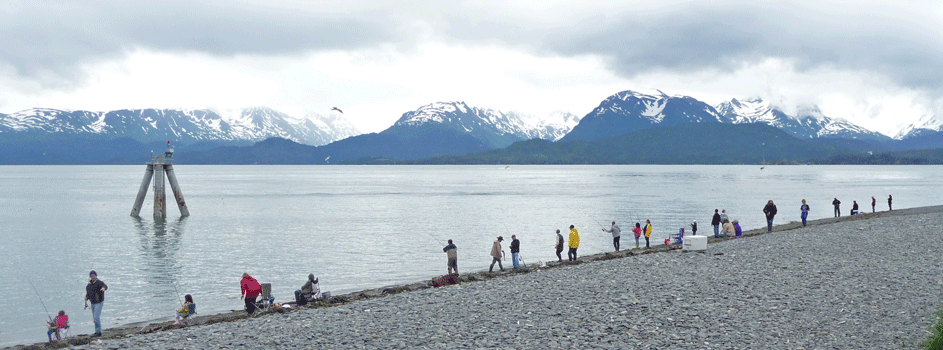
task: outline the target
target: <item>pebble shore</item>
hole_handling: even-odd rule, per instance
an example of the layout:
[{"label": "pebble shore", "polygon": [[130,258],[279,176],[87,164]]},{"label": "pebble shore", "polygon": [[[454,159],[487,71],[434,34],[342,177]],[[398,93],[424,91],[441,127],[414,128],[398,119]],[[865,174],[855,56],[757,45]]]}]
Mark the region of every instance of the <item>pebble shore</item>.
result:
[{"label": "pebble shore", "polygon": [[925,339],[943,295],[943,245],[941,241],[943,207],[925,207],[846,218],[818,220],[805,228],[793,223],[777,226],[773,233],[755,229],[742,238],[711,241],[706,252],[684,252],[679,249],[648,252],[643,249],[583,258],[582,263],[493,274],[483,272],[468,275],[476,281],[438,288],[411,287],[409,292],[383,293],[329,307],[309,308],[208,324],[163,330],[144,334],[114,334],[71,349],[275,349],[318,348],[345,349],[443,349],[466,348],[509,349],[868,349],[914,348]]}]

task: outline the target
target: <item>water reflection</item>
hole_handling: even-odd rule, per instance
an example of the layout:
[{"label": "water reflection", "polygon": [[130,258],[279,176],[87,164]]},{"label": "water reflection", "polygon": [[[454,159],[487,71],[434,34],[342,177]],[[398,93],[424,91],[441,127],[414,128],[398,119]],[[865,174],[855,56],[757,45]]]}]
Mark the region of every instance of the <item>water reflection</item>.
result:
[{"label": "water reflection", "polygon": [[176,295],[181,277],[181,266],[178,255],[181,248],[183,236],[185,231],[187,217],[181,217],[174,221],[165,221],[159,220],[151,222],[144,221],[140,218],[134,218],[140,241],[140,252],[144,262],[143,273],[144,290],[151,291],[142,296],[146,298],[166,298],[172,290]]}]

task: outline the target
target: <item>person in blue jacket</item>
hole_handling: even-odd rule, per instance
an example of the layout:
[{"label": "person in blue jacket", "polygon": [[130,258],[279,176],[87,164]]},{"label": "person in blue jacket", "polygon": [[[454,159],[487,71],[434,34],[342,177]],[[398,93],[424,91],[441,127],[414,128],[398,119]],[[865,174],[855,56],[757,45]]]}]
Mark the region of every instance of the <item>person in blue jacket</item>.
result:
[{"label": "person in blue jacket", "polygon": [[807,204],[805,199],[802,199],[802,205],[800,206],[802,225],[806,226],[807,222],[807,218],[810,210],[810,208]]}]

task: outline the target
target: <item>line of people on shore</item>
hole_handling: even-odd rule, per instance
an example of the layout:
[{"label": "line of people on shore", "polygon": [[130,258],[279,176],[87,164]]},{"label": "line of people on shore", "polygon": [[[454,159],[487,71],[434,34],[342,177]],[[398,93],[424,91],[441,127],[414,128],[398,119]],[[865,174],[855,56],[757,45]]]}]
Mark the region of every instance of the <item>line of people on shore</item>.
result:
[{"label": "line of people on shore", "polygon": [[[840,217],[840,207],[841,201],[835,197],[832,202],[834,209],[834,217]],[[853,204],[850,211],[850,215],[855,215],[859,214],[859,207],[857,202],[853,199]],[[892,195],[888,195],[887,202],[889,211],[892,211],[892,205],[893,199]],[[872,195],[871,199],[872,213],[876,212],[876,199]]]},{"label": "line of people on shore", "polygon": [[[743,230],[737,219],[731,220],[726,210],[715,209],[711,222],[713,229],[714,237],[721,238],[732,236],[742,236]],[[564,247],[568,247],[568,261],[576,261],[580,240],[579,232],[574,225],[570,225],[569,240],[565,241],[559,229],[555,231],[556,236],[555,253],[559,262],[563,262],[562,255]],[[640,238],[645,237],[645,249],[650,248],[650,238],[652,234],[653,227],[650,220],[646,218],[644,228],[639,221],[632,230],[635,240],[635,249],[640,248]],[[504,271],[502,261],[504,257],[504,252],[501,245],[504,240],[503,236],[498,236],[493,243],[490,255],[492,261],[489,267],[489,272],[493,272],[493,268],[496,263],[499,267],[500,271]],[[442,249],[448,254],[448,268],[449,274],[457,274],[457,248],[450,238],[448,245]],[[618,252],[621,248],[621,227],[613,220],[609,228],[602,227],[601,231],[612,234],[612,242],[614,250]],[[767,222],[767,232],[772,232],[774,219],[778,213],[778,209],[773,200],[769,200],[762,210]],[[514,234],[512,240],[510,247],[512,255],[512,263],[514,268],[520,268],[520,242]],[[802,198],[800,208],[800,215],[802,226],[807,226],[807,221],[811,209],[806,200]],[[696,235],[698,229],[696,219],[690,225],[692,235]],[[852,210],[853,215],[857,214],[858,208],[855,200]],[[834,202],[837,218],[839,201],[835,198]],[[888,206],[891,211],[892,197],[888,195]],[[876,201],[872,196],[872,210],[874,213]]]}]

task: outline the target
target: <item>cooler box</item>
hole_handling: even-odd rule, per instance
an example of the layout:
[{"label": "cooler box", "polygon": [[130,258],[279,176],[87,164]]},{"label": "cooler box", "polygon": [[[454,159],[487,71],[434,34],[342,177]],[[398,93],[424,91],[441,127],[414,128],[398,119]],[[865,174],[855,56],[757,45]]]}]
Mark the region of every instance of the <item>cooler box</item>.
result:
[{"label": "cooler box", "polygon": [[682,246],[683,251],[702,251],[706,250],[707,246],[708,237],[703,235],[694,235],[685,237]]}]

